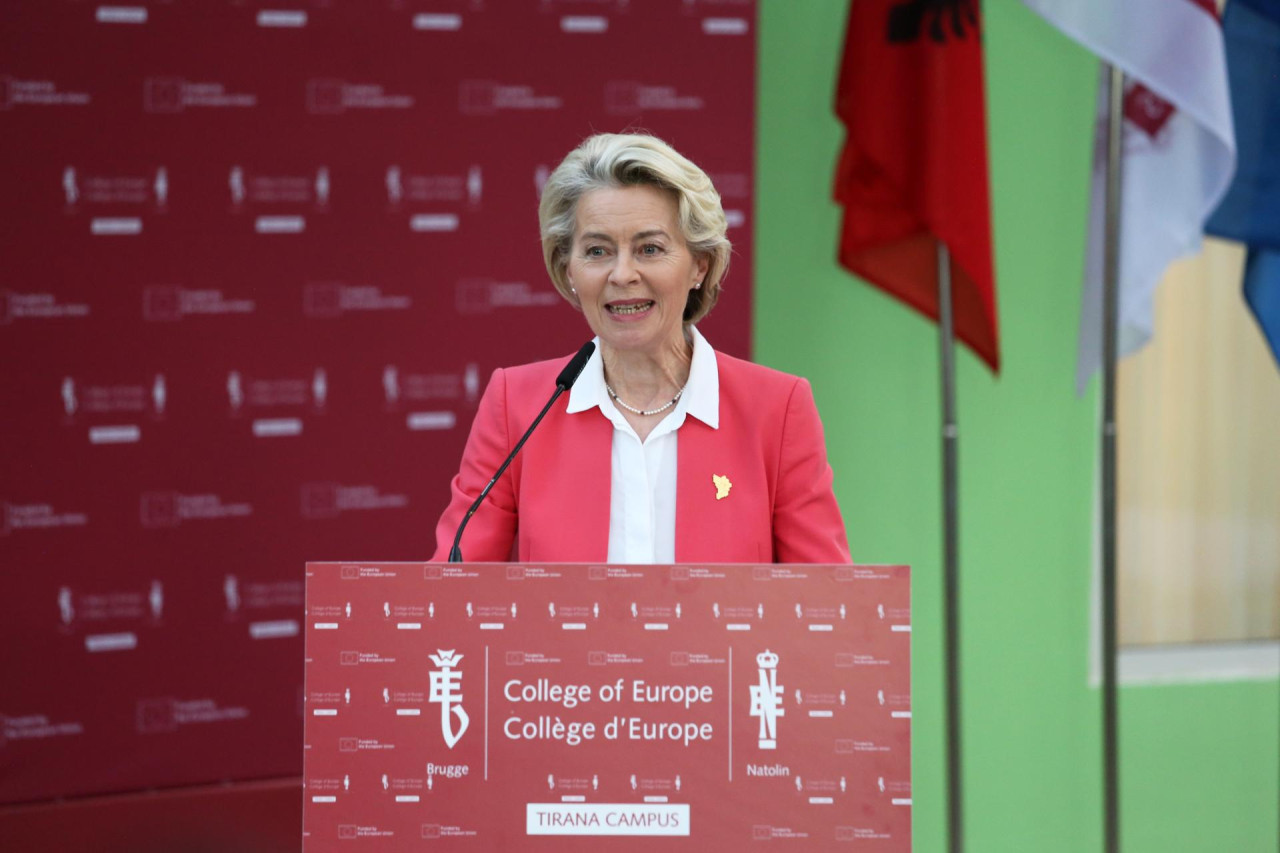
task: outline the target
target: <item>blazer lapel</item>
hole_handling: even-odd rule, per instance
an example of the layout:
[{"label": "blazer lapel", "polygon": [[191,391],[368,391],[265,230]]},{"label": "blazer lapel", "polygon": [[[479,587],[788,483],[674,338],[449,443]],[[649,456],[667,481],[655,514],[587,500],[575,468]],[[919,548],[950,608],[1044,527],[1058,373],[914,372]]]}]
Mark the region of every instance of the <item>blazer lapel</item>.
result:
[{"label": "blazer lapel", "polygon": [[558,463],[562,470],[557,480],[569,491],[559,496],[564,506],[573,510],[564,514],[563,530],[555,553],[563,554],[562,562],[604,562],[608,555],[611,491],[611,470],[613,425],[597,408],[565,416],[564,438]]},{"label": "blazer lapel", "polygon": [[713,475],[726,476],[732,473],[731,452],[727,442],[717,439],[717,431],[695,418],[689,417],[678,431],[678,464],[675,537],[675,555],[677,562],[753,562],[757,559],[755,542],[736,522],[734,510],[737,502],[730,503],[730,499],[716,500],[717,491]]}]

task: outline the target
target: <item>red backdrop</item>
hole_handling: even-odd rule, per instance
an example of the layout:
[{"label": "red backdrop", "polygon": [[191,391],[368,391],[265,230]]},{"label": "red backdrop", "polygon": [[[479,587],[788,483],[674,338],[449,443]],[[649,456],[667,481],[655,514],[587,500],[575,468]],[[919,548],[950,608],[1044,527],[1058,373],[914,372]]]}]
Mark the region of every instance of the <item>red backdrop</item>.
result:
[{"label": "red backdrop", "polygon": [[0,365],[1,555],[5,588],[0,681],[0,803],[299,773],[301,762],[303,561],[425,558],[482,384],[495,366],[572,353],[589,334],[583,321],[554,294],[541,265],[536,222],[537,191],[548,170],[587,133],[641,126],[665,137],[711,173],[730,212],[736,259],[721,304],[703,329],[717,348],[748,356],[755,0],[311,0],[281,12],[251,1],[101,5],[74,0],[9,1],[0,6]]}]

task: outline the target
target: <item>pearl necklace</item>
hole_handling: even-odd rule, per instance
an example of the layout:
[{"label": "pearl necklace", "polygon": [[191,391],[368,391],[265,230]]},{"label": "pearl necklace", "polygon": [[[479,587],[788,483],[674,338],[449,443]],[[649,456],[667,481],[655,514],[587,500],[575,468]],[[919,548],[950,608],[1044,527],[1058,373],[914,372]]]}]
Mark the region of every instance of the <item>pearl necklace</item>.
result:
[{"label": "pearl necklace", "polygon": [[619,405],[626,410],[635,414],[643,416],[649,416],[658,414],[670,408],[679,400],[683,393],[685,387],[681,388],[670,401],[658,408],[650,410],[643,410],[632,407],[622,400],[610,385],[606,382],[606,388],[611,398]]}]

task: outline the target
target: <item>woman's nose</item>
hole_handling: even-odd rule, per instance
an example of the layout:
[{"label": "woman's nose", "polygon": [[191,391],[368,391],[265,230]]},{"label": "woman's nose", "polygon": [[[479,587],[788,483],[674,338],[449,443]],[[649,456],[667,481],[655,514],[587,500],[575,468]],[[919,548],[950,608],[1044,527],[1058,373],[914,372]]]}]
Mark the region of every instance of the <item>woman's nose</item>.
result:
[{"label": "woman's nose", "polygon": [[616,285],[625,285],[635,283],[638,279],[636,266],[633,259],[625,253],[620,253],[610,272],[610,282]]}]

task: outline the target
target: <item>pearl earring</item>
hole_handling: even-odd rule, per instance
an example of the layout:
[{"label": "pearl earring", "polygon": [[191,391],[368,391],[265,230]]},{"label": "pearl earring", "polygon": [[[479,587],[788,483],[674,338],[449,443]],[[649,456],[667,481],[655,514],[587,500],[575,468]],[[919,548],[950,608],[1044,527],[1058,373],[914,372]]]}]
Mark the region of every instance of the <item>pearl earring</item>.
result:
[{"label": "pearl earring", "polygon": [[702,285],[702,282],[698,282],[694,285],[694,289],[700,289]]}]

